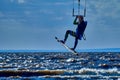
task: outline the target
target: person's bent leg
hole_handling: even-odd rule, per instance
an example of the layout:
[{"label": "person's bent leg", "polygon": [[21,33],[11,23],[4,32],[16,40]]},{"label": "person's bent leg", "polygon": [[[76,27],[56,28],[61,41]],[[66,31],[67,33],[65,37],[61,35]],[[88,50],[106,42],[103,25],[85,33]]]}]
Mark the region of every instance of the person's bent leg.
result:
[{"label": "person's bent leg", "polygon": [[75,37],[74,47],[70,49],[75,50],[76,47],[78,43],[78,38],[75,32],[74,31],[70,31],[69,34],[74,37]]},{"label": "person's bent leg", "polygon": [[67,39],[69,34],[70,34],[71,30],[67,30],[65,35],[64,42],[65,43]]}]

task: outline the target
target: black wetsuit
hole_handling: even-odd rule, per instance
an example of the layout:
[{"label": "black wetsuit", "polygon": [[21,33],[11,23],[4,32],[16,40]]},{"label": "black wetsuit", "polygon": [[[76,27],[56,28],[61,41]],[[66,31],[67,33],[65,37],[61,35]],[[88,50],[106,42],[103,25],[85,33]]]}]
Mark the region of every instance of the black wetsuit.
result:
[{"label": "black wetsuit", "polygon": [[79,25],[78,23],[78,26],[76,30],[76,34],[79,40],[80,38],[80,41],[82,37],[86,27],[87,22],[82,21]]}]

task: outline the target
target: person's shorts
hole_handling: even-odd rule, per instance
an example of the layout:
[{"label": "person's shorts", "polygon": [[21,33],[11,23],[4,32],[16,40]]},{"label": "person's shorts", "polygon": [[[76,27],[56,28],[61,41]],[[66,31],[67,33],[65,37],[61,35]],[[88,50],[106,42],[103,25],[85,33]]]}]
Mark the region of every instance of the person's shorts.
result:
[{"label": "person's shorts", "polygon": [[77,35],[77,33],[73,31],[69,30],[70,35],[76,37],[80,40],[82,39],[82,35]]}]

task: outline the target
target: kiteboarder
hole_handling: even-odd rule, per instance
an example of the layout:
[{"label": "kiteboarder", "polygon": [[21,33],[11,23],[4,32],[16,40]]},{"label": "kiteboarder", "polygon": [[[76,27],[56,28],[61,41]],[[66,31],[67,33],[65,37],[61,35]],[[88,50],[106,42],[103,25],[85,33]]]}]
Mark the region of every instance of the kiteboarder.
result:
[{"label": "kiteboarder", "polygon": [[81,15],[77,15],[79,16],[76,16],[73,22],[74,25],[77,25],[76,31],[68,30],[67,30],[65,35],[64,40],[60,40],[61,42],[65,44],[68,37],[68,35],[70,35],[74,37],[75,37],[74,47],[72,48],[71,49],[71,50],[75,50],[76,47],[78,43],[78,40],[81,40],[83,36],[87,23],[88,22],[84,21],[84,17]]}]

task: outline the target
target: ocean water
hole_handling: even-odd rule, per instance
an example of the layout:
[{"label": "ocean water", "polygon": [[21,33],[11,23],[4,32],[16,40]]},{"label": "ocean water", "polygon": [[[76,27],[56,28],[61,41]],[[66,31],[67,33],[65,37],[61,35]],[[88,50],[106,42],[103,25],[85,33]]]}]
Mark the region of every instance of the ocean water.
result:
[{"label": "ocean water", "polygon": [[102,80],[120,80],[120,53],[118,52],[81,52],[77,55],[67,52],[0,52],[0,80],[63,80],[61,79],[68,80]]}]

